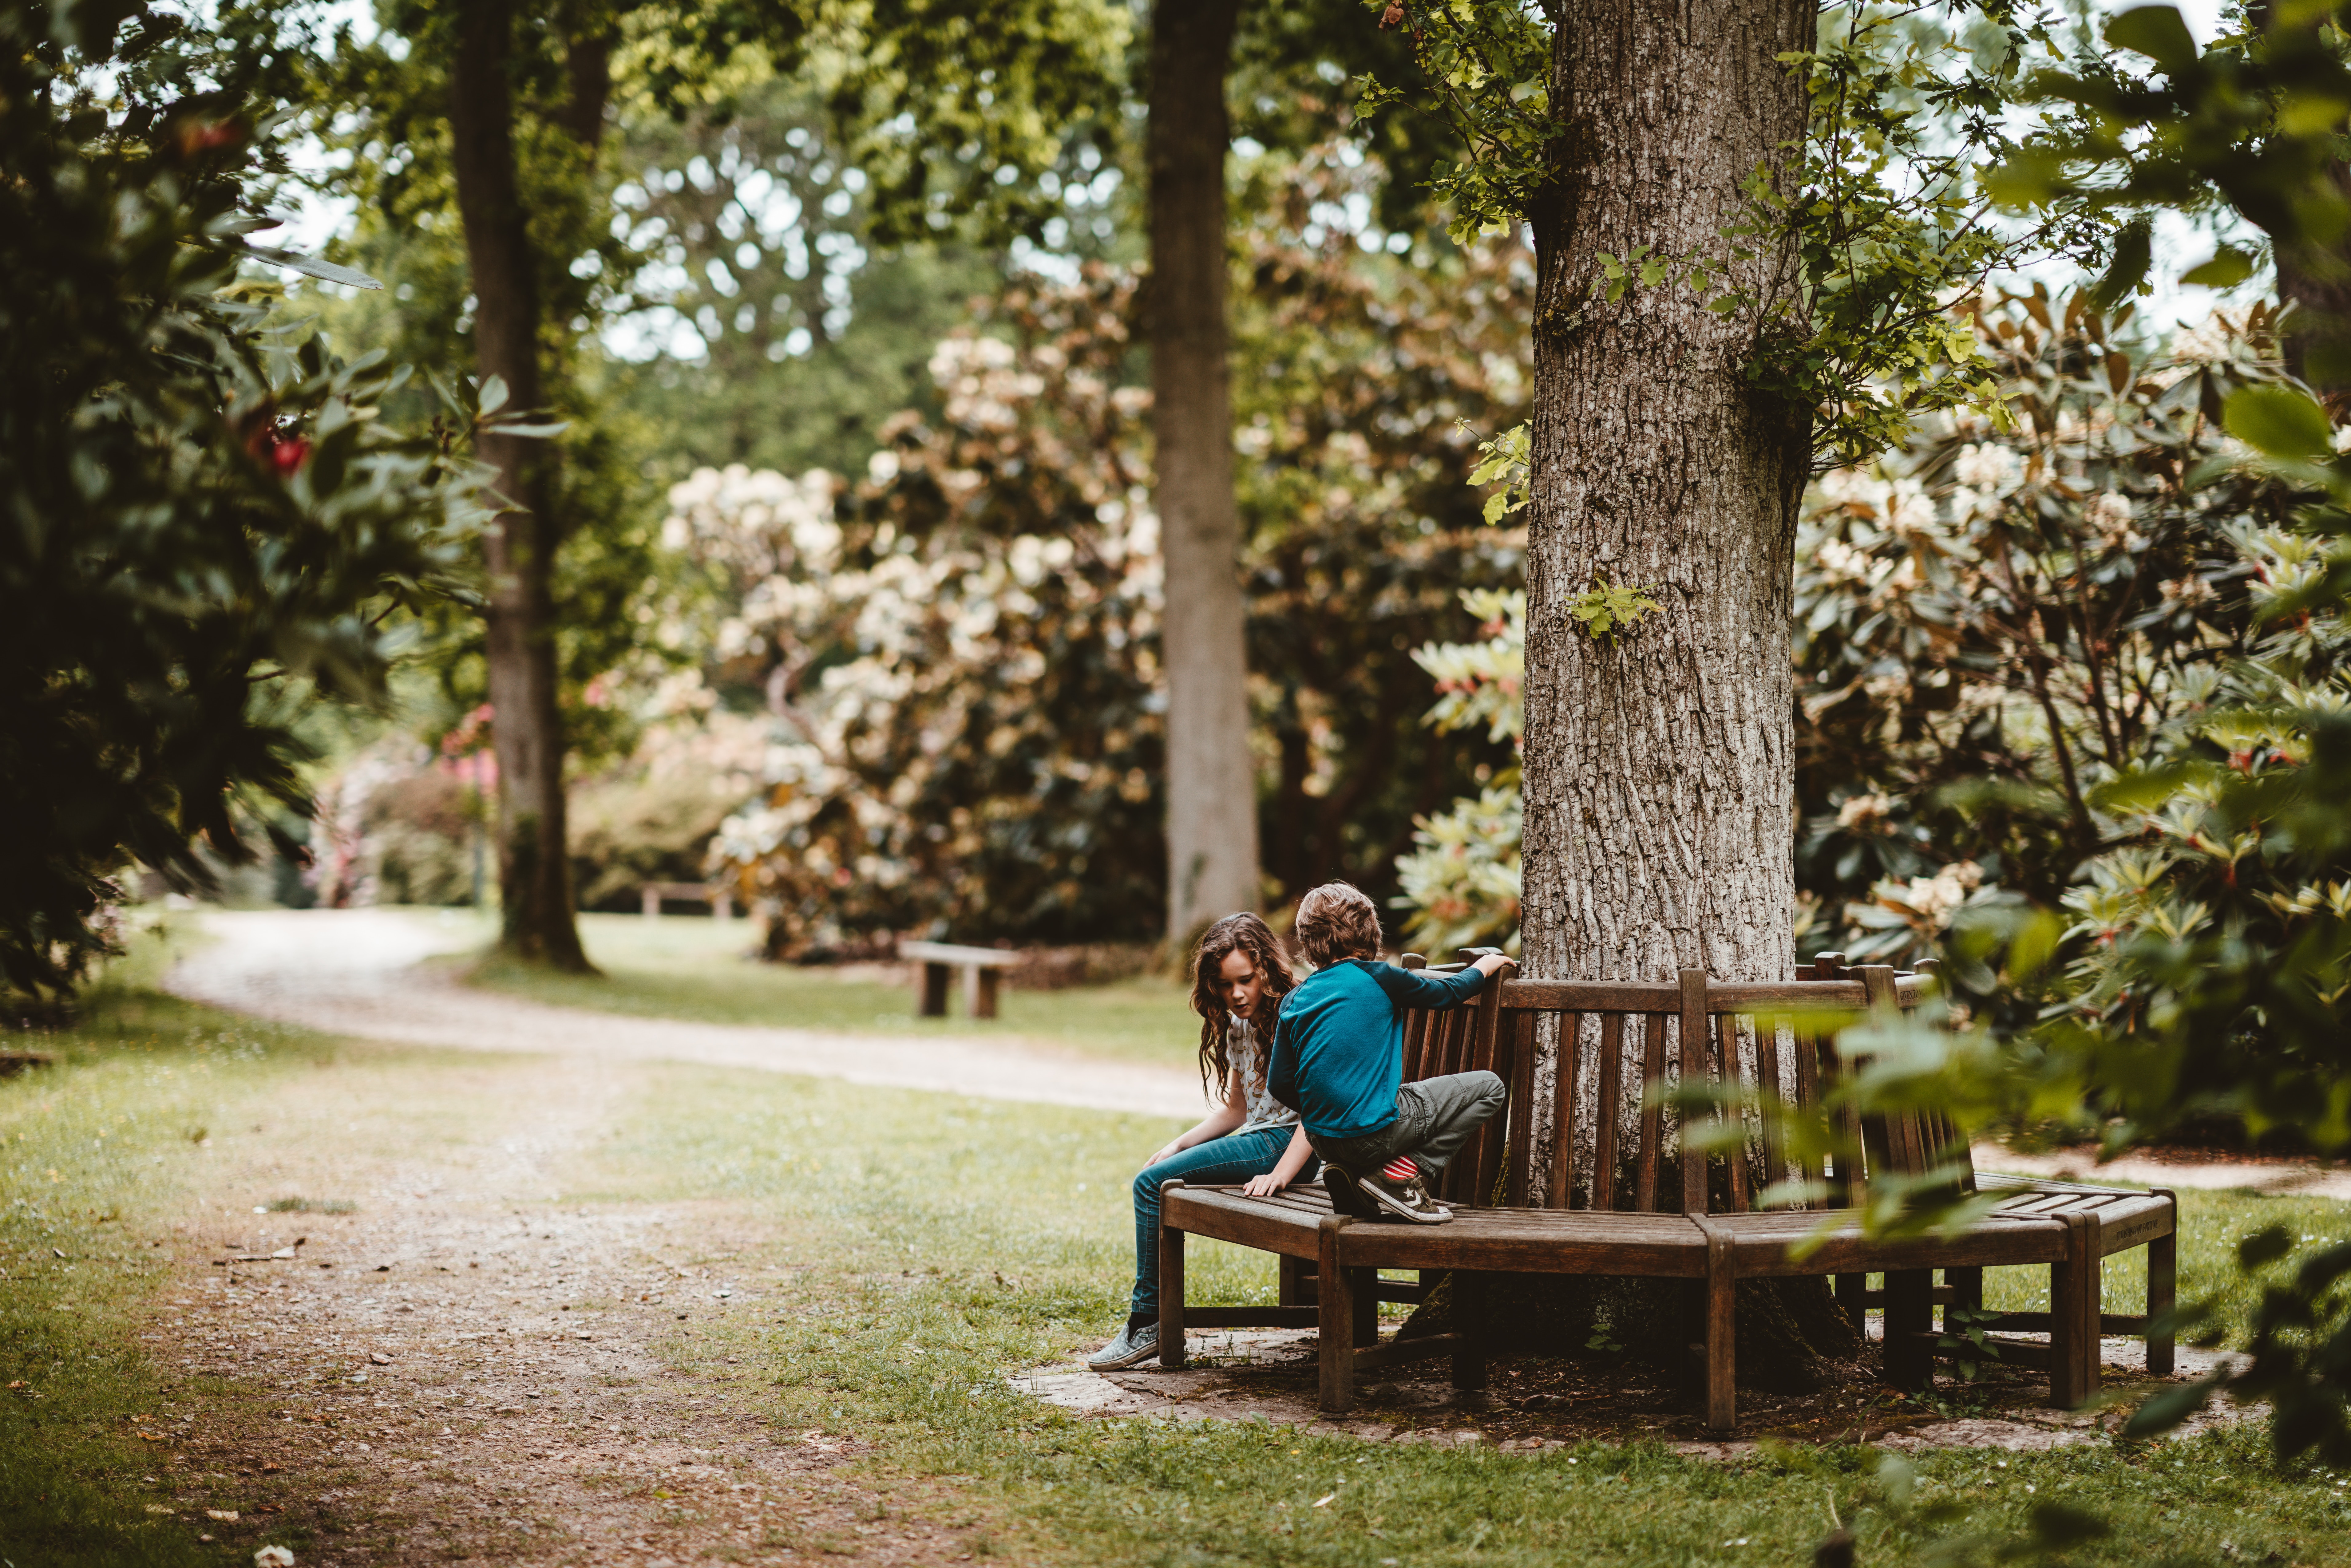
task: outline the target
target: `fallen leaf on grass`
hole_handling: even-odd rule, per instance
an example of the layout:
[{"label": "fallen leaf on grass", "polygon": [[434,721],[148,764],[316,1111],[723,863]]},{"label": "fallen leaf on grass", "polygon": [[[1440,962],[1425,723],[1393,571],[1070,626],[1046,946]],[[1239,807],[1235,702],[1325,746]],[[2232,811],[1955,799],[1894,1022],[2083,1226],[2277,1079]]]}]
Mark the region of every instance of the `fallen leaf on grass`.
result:
[{"label": "fallen leaf on grass", "polygon": [[176,1511],[166,1505],[148,1502],[145,1506],[146,1512],[165,1516],[172,1516]]},{"label": "fallen leaf on grass", "polygon": [[1322,1508],[1334,1501],[1338,1494],[1335,1492],[1327,1494],[1315,1501],[1311,1506],[1315,1508]]},{"label": "fallen leaf on grass", "polygon": [[240,1515],[236,1510],[226,1510],[208,1509],[204,1511],[206,1517],[217,1521],[229,1522],[238,1521]]},{"label": "fallen leaf on grass", "polygon": [[392,1364],[392,1359],[390,1355],[381,1352],[371,1352],[369,1358],[370,1362],[378,1365],[388,1365]]}]

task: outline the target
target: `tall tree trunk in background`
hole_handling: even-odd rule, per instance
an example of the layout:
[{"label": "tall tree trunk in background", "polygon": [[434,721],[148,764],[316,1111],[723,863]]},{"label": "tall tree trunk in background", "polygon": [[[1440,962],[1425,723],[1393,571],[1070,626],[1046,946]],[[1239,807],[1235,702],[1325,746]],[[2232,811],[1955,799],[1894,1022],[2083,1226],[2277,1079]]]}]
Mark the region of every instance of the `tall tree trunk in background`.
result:
[{"label": "tall tree trunk in background", "polygon": [[[1761,160],[1783,160],[1805,124],[1800,85],[1774,55],[1812,47],[1813,0],[1591,0],[1569,10],[1555,39],[1553,102],[1564,124],[1557,180],[1534,218],[1537,254],[1525,745],[1524,955],[1531,976],[1664,980],[1692,966],[1722,978],[1786,979],[1792,970],[1792,692],[1788,635],[1797,507],[1809,465],[1808,414],[1758,397],[1741,373],[1757,343],[1752,314],[1716,315],[1699,292],[1674,284],[1631,288],[1614,305],[1590,292],[1602,253],[1720,257],[1719,230],[1747,215],[1741,184]],[[1650,589],[1662,608],[1612,647],[1587,637],[1566,612],[1571,599],[1600,580]],[[1781,258],[1766,253],[1738,279],[1757,293]]]},{"label": "tall tree trunk in background", "polygon": [[[2275,252],[2276,285],[2280,301],[2295,306],[2282,348],[2288,370],[2338,404],[2351,390],[2351,257],[2344,249],[2280,244]],[[2351,165],[2336,162],[2329,171],[2337,186],[2351,192]]]},{"label": "tall tree trunk in background", "polygon": [[1167,937],[1181,942],[1207,920],[1256,906],[1259,898],[1256,805],[1245,661],[1244,604],[1238,567],[1238,523],[1234,493],[1228,329],[1225,166],[1229,131],[1224,89],[1239,0],[1161,0],[1154,10],[1147,152],[1151,256],[1147,333],[1152,353],[1157,505],[1165,565],[1165,654],[1169,691],[1166,783],[1169,872]]},{"label": "tall tree trunk in background", "polygon": [[[560,534],[549,507],[553,452],[544,441],[485,434],[478,455],[497,471],[501,512],[484,538],[487,576],[486,655],[498,781],[498,844],[503,950],[519,957],[577,971],[590,968],[576,931],[566,843],[565,747],[559,704],[551,570]],[[451,77],[451,152],[475,301],[474,334],[479,373],[505,380],[514,410],[544,406],[538,351],[540,306],[533,252],[518,187],[512,126],[514,106],[508,70],[515,16],[508,0],[470,0],[460,11]]]}]

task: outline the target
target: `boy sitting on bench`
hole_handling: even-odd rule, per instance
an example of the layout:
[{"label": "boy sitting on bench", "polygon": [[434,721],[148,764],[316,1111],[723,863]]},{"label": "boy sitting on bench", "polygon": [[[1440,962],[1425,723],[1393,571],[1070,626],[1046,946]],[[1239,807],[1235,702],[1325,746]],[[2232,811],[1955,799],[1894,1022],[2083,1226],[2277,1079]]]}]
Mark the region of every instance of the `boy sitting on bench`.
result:
[{"label": "boy sitting on bench", "polygon": [[1285,998],[1275,1026],[1268,1082],[1272,1096],[1299,1112],[1307,1138],[1324,1164],[1322,1178],[1337,1212],[1364,1218],[1389,1217],[1428,1225],[1450,1220],[1451,1212],[1427,1197],[1427,1187],[1469,1135],[1503,1105],[1507,1092],[1499,1077],[1477,1071],[1402,1083],[1402,1017],[1407,1009],[1447,1009],[1473,996],[1507,959],[1489,954],[1458,974],[1440,976],[1408,970],[1378,961],[1380,926],[1372,900],[1347,883],[1332,882],[1308,893],[1299,905],[1295,935],[1317,970]]}]

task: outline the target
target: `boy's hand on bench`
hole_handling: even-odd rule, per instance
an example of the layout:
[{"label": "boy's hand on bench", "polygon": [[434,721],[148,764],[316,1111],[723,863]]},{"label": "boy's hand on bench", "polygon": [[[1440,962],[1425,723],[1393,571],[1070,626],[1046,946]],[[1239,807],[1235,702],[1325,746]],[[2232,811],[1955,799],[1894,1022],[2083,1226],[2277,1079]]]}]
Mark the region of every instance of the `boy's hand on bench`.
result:
[{"label": "boy's hand on bench", "polygon": [[1501,967],[1511,962],[1506,956],[1498,952],[1489,952],[1476,959],[1472,967],[1484,976],[1490,977]]},{"label": "boy's hand on bench", "polygon": [[1272,1196],[1283,1190],[1285,1184],[1270,1173],[1252,1177],[1243,1185],[1243,1194],[1254,1197],[1261,1197]]}]

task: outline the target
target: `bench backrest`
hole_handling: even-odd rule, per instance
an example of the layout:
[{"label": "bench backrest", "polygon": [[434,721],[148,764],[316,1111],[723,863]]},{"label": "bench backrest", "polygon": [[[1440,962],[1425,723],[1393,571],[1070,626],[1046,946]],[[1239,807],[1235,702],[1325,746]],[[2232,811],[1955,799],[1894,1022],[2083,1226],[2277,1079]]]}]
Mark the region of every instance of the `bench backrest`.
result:
[{"label": "bench backrest", "polygon": [[[1915,1006],[1928,980],[1883,967],[1845,967],[1841,954],[1823,954],[1790,982],[1724,983],[1690,969],[1674,982],[1570,982],[1517,978],[1514,966],[1468,1004],[1447,1010],[1407,1014],[1403,1041],[1405,1082],[1479,1069],[1498,1072],[1510,1090],[1509,1111],[1482,1128],[1447,1170],[1437,1197],[1456,1205],[1525,1205],[1538,1189],[1546,1207],[1694,1212],[1748,1210],[1756,1193],[1783,1175],[1829,1180],[1833,1206],[1856,1202],[1870,1170],[1921,1172],[1954,1140],[1949,1124],[1932,1114],[1848,1127],[1866,1154],[1860,1170],[1829,1173],[1782,1158],[1767,1125],[1733,1153],[1684,1160],[1663,1108],[1648,1102],[1646,1087],[1675,1073],[1717,1083],[1730,1076],[1755,1092],[1814,1105],[1838,1068],[1831,1045],[1835,1026],[1871,1006]],[[1537,1100],[1538,1031],[1555,1029],[1557,1071]],[[1538,1143],[1545,1145],[1551,1167],[1538,1178],[1532,1164]]]}]

